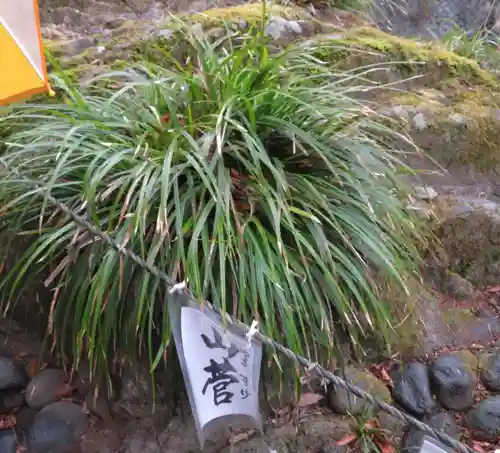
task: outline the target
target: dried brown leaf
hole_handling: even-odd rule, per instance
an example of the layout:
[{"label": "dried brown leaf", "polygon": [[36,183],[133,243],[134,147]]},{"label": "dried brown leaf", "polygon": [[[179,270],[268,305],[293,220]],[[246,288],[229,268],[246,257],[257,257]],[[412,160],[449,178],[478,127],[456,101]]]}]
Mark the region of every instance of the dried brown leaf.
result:
[{"label": "dried brown leaf", "polygon": [[351,433],[346,435],[345,436],[338,440],[336,442],[337,445],[342,446],[348,445],[353,442],[357,439],[357,437],[355,433]]},{"label": "dried brown leaf", "polygon": [[308,392],[309,393],[305,393],[301,394],[298,404],[299,407],[306,407],[310,406],[315,405],[324,398],[324,396],[316,393]]}]

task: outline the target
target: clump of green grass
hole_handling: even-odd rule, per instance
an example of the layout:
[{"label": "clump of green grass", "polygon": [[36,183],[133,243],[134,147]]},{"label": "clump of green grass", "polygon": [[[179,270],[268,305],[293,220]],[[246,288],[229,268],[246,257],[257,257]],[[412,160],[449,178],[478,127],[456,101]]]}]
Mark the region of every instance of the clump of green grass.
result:
[{"label": "clump of green grass", "polygon": [[[339,80],[353,77],[328,71],[327,65],[294,47],[271,54],[262,33],[236,39],[229,35],[214,43],[185,32],[193,50],[185,62],[172,59],[162,67],[147,65],[101,76],[91,90],[83,90],[60,78],[53,85],[67,99],[65,103],[17,105],[0,120],[0,127],[12,128],[1,159],[17,172],[4,171],[0,186],[3,225],[12,231],[33,235],[33,243],[0,285],[7,295],[2,308],[6,311],[16,299],[18,286],[43,272],[54,295],[47,324],[50,333],[77,361],[85,354],[93,363],[96,373],[106,373],[112,359],[140,351],[147,354],[153,368],[160,362],[170,338],[167,291],[156,279],[93,238],[42,198],[49,193],[177,280],[189,279],[189,288],[199,300],[209,299],[214,305],[248,323],[259,318],[263,332],[299,352],[314,357],[320,348],[331,348],[336,338],[333,325],[339,322],[354,343],[369,332],[387,332],[391,325],[387,304],[380,297],[374,276],[407,291],[406,281],[415,274],[419,258],[414,242],[417,231],[401,200],[398,173],[402,166],[396,151],[381,146],[374,137],[391,132],[375,121],[370,110],[349,96],[356,91],[351,84],[348,91]],[[38,189],[26,183],[17,173],[42,185]]]},{"label": "clump of green grass", "polygon": [[459,27],[455,25],[441,40],[447,49],[467,58],[475,60],[487,69],[491,69],[496,70],[500,69],[500,41],[498,35],[484,27],[473,33],[468,33]]}]

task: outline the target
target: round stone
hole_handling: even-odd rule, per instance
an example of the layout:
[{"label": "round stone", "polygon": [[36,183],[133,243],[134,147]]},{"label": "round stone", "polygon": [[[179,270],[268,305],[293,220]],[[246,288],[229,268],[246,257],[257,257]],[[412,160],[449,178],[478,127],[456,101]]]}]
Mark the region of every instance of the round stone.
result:
[{"label": "round stone", "polygon": [[[461,434],[460,429],[454,417],[445,412],[438,412],[438,413],[424,417],[424,422],[438,431],[442,431],[449,436],[458,440]],[[427,434],[413,426],[410,426],[405,433],[402,439],[402,445],[401,449],[402,453],[419,453],[421,448],[423,439]]]},{"label": "round stone", "polygon": [[433,412],[436,407],[436,404],[431,394],[429,374],[427,365],[420,362],[415,361],[413,362],[405,363],[400,367],[392,369],[390,373],[393,383],[392,395],[395,401],[399,403],[403,408],[416,415],[421,415]]},{"label": "round stone", "polygon": [[0,453],[16,453],[18,445],[18,442],[16,438],[15,432],[11,429],[0,429]]},{"label": "round stone", "polygon": [[24,369],[21,365],[17,363],[13,360],[3,356],[0,356],[0,390],[6,389],[17,388],[21,388],[25,387],[28,381],[28,377]]},{"label": "round stone", "polygon": [[5,390],[0,390],[0,412],[4,413],[12,411],[14,409],[21,407],[24,403],[24,395],[22,394],[20,389],[7,389]]},{"label": "round stone", "polygon": [[478,439],[490,441],[496,441],[500,435],[500,396],[496,396],[484,400],[476,407],[469,412],[467,418],[467,427],[472,430],[473,436]]},{"label": "round stone", "polygon": [[469,409],[474,403],[476,384],[476,379],[469,368],[460,357],[446,354],[439,357],[434,363],[432,367],[432,382],[435,388],[437,397],[440,403],[446,408],[451,410],[460,411]]},{"label": "round stone", "polygon": [[30,380],[26,390],[26,401],[29,406],[34,409],[40,409],[58,400],[64,393],[66,389],[66,378],[64,373],[62,370],[54,369],[44,369],[37,375]]},{"label": "round stone", "polygon": [[481,373],[481,379],[484,385],[488,390],[496,392],[500,391],[500,353],[492,356],[487,360],[485,365]]},{"label": "round stone", "polygon": [[71,402],[62,401],[48,405],[35,416],[32,424],[28,430],[25,441],[28,453],[65,453],[72,450],[79,441],[87,429],[88,425],[87,417],[83,412],[81,407]]}]

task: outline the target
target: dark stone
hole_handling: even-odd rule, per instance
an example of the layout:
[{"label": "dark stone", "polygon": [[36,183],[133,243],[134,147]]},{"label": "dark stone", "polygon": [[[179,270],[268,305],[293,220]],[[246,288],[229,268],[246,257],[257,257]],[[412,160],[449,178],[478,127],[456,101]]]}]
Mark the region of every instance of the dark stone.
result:
[{"label": "dark stone", "polygon": [[393,382],[392,394],[395,401],[400,404],[403,408],[416,415],[423,415],[433,412],[437,406],[431,394],[429,374],[427,366],[419,362],[410,362],[391,370],[390,374]]},{"label": "dark stone", "polygon": [[24,439],[30,428],[38,411],[29,407],[25,406],[19,410],[16,414],[16,430],[20,438]]},{"label": "dark stone", "polygon": [[21,407],[24,403],[24,396],[20,390],[12,389],[7,389],[5,390],[0,390],[0,412],[4,413],[12,411],[14,409]]},{"label": "dark stone", "polygon": [[495,396],[482,401],[480,404],[469,412],[467,418],[467,427],[473,430],[473,437],[483,440],[491,441],[495,441],[500,434],[500,396]]},{"label": "dark stone", "polygon": [[0,356],[0,390],[16,388],[23,388],[27,385],[28,381],[28,377],[24,368],[13,360],[2,356]]},{"label": "dark stone", "polygon": [[58,400],[64,393],[66,389],[66,376],[62,370],[54,369],[44,369],[29,382],[26,391],[26,401],[28,405],[34,409],[40,409]]},{"label": "dark stone", "polygon": [[403,436],[407,429],[408,425],[406,422],[399,419],[384,411],[380,411],[377,416],[378,424],[381,430],[387,433],[390,433],[392,437],[399,440]]},{"label": "dark stone", "polygon": [[460,411],[468,409],[473,406],[476,386],[476,379],[469,368],[460,357],[453,355],[441,355],[434,363],[432,367],[432,382],[435,388],[437,397],[440,403],[446,408],[451,410]]},{"label": "dark stone", "polygon": [[36,415],[31,426],[28,431],[25,441],[27,449],[27,453],[64,453],[72,450],[79,441],[87,429],[88,425],[88,421],[80,406],[70,402],[62,401],[48,405]]},{"label": "dark stone", "polygon": [[[439,431],[442,431],[451,437],[458,440],[460,436],[460,429],[456,422],[455,418],[451,415],[445,412],[440,412],[435,414],[426,416],[423,421],[432,427]],[[405,433],[402,439],[402,445],[401,449],[402,453],[418,453],[424,438],[427,434],[413,426],[410,426]]]},{"label": "dark stone", "polygon": [[484,385],[488,390],[496,392],[500,391],[500,354],[496,354],[488,359],[486,364],[481,373],[481,379]]},{"label": "dark stone", "polygon": [[0,429],[0,453],[16,453],[17,448],[18,444],[15,432],[11,429]]}]

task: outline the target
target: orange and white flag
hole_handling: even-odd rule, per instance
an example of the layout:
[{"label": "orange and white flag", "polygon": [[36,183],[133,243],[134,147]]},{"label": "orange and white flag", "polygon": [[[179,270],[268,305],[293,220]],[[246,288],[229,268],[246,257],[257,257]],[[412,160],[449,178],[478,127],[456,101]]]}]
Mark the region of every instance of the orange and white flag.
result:
[{"label": "orange and white flag", "polygon": [[5,105],[9,103],[26,99],[35,94],[46,92],[50,93],[41,35],[37,0],[0,0],[0,105]]}]

